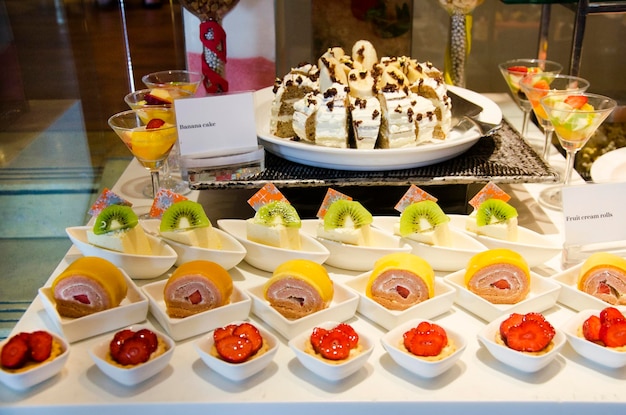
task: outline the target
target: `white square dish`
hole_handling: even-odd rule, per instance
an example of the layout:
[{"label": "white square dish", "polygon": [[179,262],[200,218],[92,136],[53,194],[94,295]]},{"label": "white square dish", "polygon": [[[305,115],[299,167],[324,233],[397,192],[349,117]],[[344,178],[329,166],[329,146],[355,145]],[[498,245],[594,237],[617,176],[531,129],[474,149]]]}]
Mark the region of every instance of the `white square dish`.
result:
[{"label": "white square dish", "polygon": [[301,318],[293,320],[286,318],[273,308],[264,297],[263,285],[256,286],[247,291],[252,299],[252,312],[264,322],[277,331],[288,340],[314,326],[330,320],[345,321],[353,317],[356,311],[359,300],[359,296],[351,290],[336,283],[334,285],[334,296],[330,304],[326,309],[318,311]]},{"label": "white square dish", "polygon": [[456,290],[445,282],[439,279],[435,279],[435,294],[432,298],[412,306],[405,310],[390,310],[365,295],[367,283],[371,274],[372,273],[368,272],[347,281],[345,285],[356,292],[360,297],[357,312],[388,330],[390,330],[402,323],[416,318],[429,319],[449,311],[456,297]]},{"label": "white square dish", "polygon": [[[41,363],[27,370],[11,372],[0,368],[0,382],[13,389],[18,391],[22,391],[47,380],[59,373],[65,365],[69,356],[69,344],[65,339],[53,333],[50,333],[53,337],[55,341],[61,345],[61,354],[52,360]],[[0,343],[0,351],[6,343],[10,340],[11,336]]]},{"label": "white square dish", "polygon": [[251,300],[249,296],[241,290],[235,286],[229,304],[190,316],[183,318],[171,318],[167,313],[163,293],[167,280],[164,280],[145,285],[142,288],[149,301],[151,313],[166,331],[176,342],[199,334],[207,332],[224,325],[234,320],[242,320],[247,319],[251,308]]},{"label": "white square dish", "polygon": [[534,373],[544,368],[554,360],[566,342],[565,334],[560,330],[555,328],[555,335],[552,341],[554,346],[548,351],[542,354],[533,354],[521,352],[510,348],[503,344],[496,342],[496,335],[499,331],[501,323],[510,316],[508,314],[499,317],[490,323],[478,333],[478,338],[480,342],[489,351],[492,356],[502,363],[525,373]]},{"label": "white square dish", "polygon": [[[582,267],[582,263],[552,276],[552,279],[562,286],[558,298],[558,302],[577,311],[589,309],[596,309],[600,310],[611,305],[602,300],[578,289],[578,279],[580,271]],[[626,306],[622,305],[615,305],[613,306],[626,313]]]},{"label": "white square dish", "polygon": [[70,343],[88,338],[109,331],[140,322],[146,319],[149,307],[147,298],[131,279],[125,271],[121,269],[127,282],[128,291],[126,297],[117,307],[77,318],[62,317],[56,310],[56,304],[52,290],[50,286],[39,289],[39,296],[47,313],[52,321],[63,333],[66,339]]},{"label": "white square dish", "polygon": [[[405,322],[385,334],[381,339],[382,345],[392,358],[398,365],[412,373],[424,378],[432,378],[440,375],[454,366],[459,359],[466,348],[467,344],[466,339],[457,332],[441,324],[425,319],[413,319]],[[428,360],[414,355],[403,348],[403,334],[416,326],[423,321],[437,324],[444,329],[449,340],[453,342],[455,346],[455,350],[449,355],[440,360]]]},{"label": "white square dish", "polygon": [[300,233],[302,246],[302,250],[294,250],[275,247],[254,242],[247,239],[246,220],[228,219],[221,219],[217,221],[218,226],[233,237],[244,246],[246,253],[244,260],[252,266],[264,271],[273,272],[276,267],[286,261],[293,259],[307,259],[321,264],[325,262],[331,253],[319,242],[314,238],[301,231]]},{"label": "white square dish", "polygon": [[130,368],[119,366],[107,360],[111,341],[113,339],[114,333],[106,337],[106,339],[99,343],[89,350],[89,353],[97,367],[105,374],[121,384],[128,386],[134,386],[157,374],[167,366],[173,355],[175,347],[174,340],[146,325],[130,326],[128,328],[134,331],[146,328],[153,332],[165,343],[166,349],[164,353],[145,362]]},{"label": "white square dish", "polygon": [[371,228],[372,246],[362,246],[352,245],[316,237],[319,220],[315,219],[309,219],[307,220],[302,220],[302,232],[317,240],[329,251],[329,255],[324,264],[338,268],[354,271],[364,271],[371,270],[378,259],[389,254],[397,252],[411,252],[411,246],[401,241],[398,237],[376,228]]},{"label": "white square dish", "polygon": [[330,381],[339,381],[353,374],[363,367],[369,358],[373,351],[374,343],[373,339],[357,331],[362,349],[359,354],[344,361],[331,362],[323,360],[312,354],[306,353],[307,345],[310,341],[311,334],[314,327],[320,327],[329,330],[337,326],[339,321],[327,321],[313,326],[296,336],[288,342],[289,347],[291,348],[302,365],[310,371],[323,378]]},{"label": "white square dish", "polygon": [[[213,352],[214,344],[213,331],[203,336],[194,343],[194,347],[203,361],[208,367],[226,378],[236,382],[241,381],[254,375],[262,371],[272,362],[275,355],[278,350],[278,340],[275,336],[258,324],[252,323],[257,329],[267,344],[267,348],[263,353],[253,357],[241,363],[231,363],[217,357]],[[227,324],[239,324],[244,321],[234,321]]]},{"label": "white square dish", "polygon": [[487,321],[491,321],[505,314],[509,314],[515,312],[523,314],[529,312],[541,312],[553,307],[556,303],[561,286],[551,279],[542,277],[531,271],[530,275],[531,279],[530,287],[530,291],[525,299],[515,304],[494,304],[473,293],[467,289],[464,282],[465,270],[461,270],[444,277],[444,280],[456,288],[457,292],[455,303],[483,319]]}]

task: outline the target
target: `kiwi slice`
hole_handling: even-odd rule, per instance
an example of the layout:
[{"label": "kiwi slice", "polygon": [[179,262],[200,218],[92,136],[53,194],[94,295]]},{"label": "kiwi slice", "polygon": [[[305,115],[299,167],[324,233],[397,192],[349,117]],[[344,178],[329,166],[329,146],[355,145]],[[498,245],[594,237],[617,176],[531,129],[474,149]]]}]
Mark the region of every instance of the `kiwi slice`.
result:
[{"label": "kiwi slice", "polygon": [[505,201],[498,199],[487,199],[479,205],[476,217],[476,222],[478,226],[483,226],[495,223],[502,223],[518,215],[517,210]]},{"label": "kiwi slice", "polygon": [[324,217],[324,230],[330,230],[343,227],[350,221],[353,223],[355,228],[359,228],[365,225],[371,224],[373,222],[373,218],[370,212],[357,201],[343,199],[339,199],[332,203],[329,207]]},{"label": "kiwi slice", "polygon": [[118,230],[132,228],[138,224],[138,218],[131,207],[123,205],[109,205],[100,212],[95,221],[93,228],[94,234],[99,235]]},{"label": "kiwi slice", "polygon": [[437,203],[431,200],[424,200],[407,206],[401,214],[399,227],[400,235],[404,237],[411,234],[431,230],[439,225],[450,221],[450,219],[443,211]]},{"label": "kiwi slice", "polygon": [[276,224],[281,224],[287,227],[301,227],[301,220],[295,208],[290,203],[283,201],[275,201],[266,204],[260,207],[255,216],[255,221],[264,225],[269,226]]},{"label": "kiwi slice", "polygon": [[186,229],[211,226],[211,223],[204,211],[204,210],[201,204],[190,200],[185,200],[173,204],[163,213],[160,225],[160,232],[172,231]]}]

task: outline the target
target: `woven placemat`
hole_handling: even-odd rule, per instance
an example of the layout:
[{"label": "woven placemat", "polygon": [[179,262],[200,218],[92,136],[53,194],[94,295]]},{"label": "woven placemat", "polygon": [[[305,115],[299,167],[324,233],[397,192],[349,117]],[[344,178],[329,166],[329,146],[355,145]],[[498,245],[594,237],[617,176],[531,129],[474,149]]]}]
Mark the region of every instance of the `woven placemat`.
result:
[{"label": "woven placemat", "polygon": [[428,166],[390,171],[347,171],[314,167],[293,162],[279,157],[266,151],[265,170],[244,180],[198,182],[189,183],[194,190],[228,188],[259,188],[269,182],[285,187],[350,186],[387,186],[461,184],[484,183],[491,181],[498,183],[553,183],[558,181],[558,175],[519,134],[512,126],[503,120],[503,127],[491,136],[482,137],[466,152],[452,159]]}]

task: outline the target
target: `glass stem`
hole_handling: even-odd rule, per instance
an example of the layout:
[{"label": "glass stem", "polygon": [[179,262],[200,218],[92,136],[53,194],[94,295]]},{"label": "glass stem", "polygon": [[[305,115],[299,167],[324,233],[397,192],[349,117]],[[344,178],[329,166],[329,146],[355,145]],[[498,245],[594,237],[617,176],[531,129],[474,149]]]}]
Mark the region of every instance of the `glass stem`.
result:
[{"label": "glass stem", "polygon": [[563,186],[569,186],[570,183],[573,170],[574,163],[576,151],[572,150],[567,150],[566,155],[566,167],[564,179]]},{"label": "glass stem", "polygon": [[160,180],[159,171],[157,170],[151,170],[152,190],[153,193],[152,198],[156,197],[157,194],[160,187]]},{"label": "glass stem", "polygon": [[545,128],[544,131],[545,136],[545,140],[543,152],[543,159],[547,161],[549,157],[550,153],[550,149],[552,141],[553,129],[551,128]]},{"label": "glass stem", "polygon": [[531,116],[530,110],[524,109],[523,110],[523,118],[521,132],[522,137],[525,138],[527,134],[529,119],[530,121],[530,114]]}]

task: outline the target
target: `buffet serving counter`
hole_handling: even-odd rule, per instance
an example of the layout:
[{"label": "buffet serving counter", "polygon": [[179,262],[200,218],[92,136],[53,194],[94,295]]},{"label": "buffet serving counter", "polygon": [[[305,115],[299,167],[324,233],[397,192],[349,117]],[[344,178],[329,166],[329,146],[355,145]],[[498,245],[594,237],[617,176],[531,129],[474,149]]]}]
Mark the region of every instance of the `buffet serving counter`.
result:
[{"label": "buffet serving counter", "polygon": [[[469,345],[455,366],[437,378],[425,379],[412,375],[393,361],[378,342],[366,365],[347,379],[334,383],[323,380],[302,366],[284,338],[274,332],[281,340],[275,359],[265,370],[242,382],[232,382],[211,371],[201,360],[192,345],[201,335],[177,343],[172,360],[165,370],[135,387],[125,387],[108,378],[96,367],[88,353],[89,348],[107,338],[111,333],[71,343],[69,361],[60,374],[24,392],[19,393],[0,385],[0,414],[132,414],[139,413],[162,414],[183,413],[187,414],[234,413],[239,415],[265,413],[289,413],[310,414],[329,413],[378,414],[384,412],[401,413],[476,414],[493,413],[520,414],[588,413],[621,414],[626,410],[626,369],[608,370],[584,360],[568,344],[548,367],[534,374],[524,374],[499,363],[478,343],[477,334],[487,323],[455,304],[449,311],[433,319],[462,333]],[[546,184],[513,184],[507,188],[525,207],[520,224],[541,231],[557,242],[562,242],[559,231],[562,227],[560,213],[541,210],[535,198]],[[134,191],[146,184],[146,172],[133,160],[112,190],[128,198],[137,208],[149,202]],[[19,322],[14,331],[30,331],[40,328],[55,329],[38,297]],[[269,275],[243,262],[231,272],[236,286],[246,289],[263,283]],[[191,191],[187,197],[194,199],[201,197],[208,214],[220,209],[227,213],[232,201],[217,198],[229,190]],[[359,331],[379,340],[385,330],[357,314],[348,321]],[[519,125],[522,116],[507,95],[489,96],[500,105],[510,124]],[[558,304],[544,313],[557,329],[576,312]],[[560,257],[556,256],[544,265],[532,270],[547,278],[560,271]],[[333,280],[340,284],[360,273],[328,268]],[[80,253],[72,246],[50,278],[64,269]],[[565,163],[554,149],[551,161],[558,171]],[[539,147],[543,136],[536,128],[532,133]],[[147,322],[160,331],[164,331],[150,316]],[[136,280],[139,286],[156,280]],[[251,320],[263,324],[252,314]]]}]

